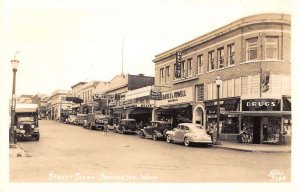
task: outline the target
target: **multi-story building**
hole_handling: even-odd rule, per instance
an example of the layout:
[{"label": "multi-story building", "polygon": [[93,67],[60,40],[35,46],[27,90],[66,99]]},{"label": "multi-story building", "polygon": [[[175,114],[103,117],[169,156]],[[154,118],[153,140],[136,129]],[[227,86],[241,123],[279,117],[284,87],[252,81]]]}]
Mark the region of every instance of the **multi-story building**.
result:
[{"label": "multi-story building", "polygon": [[117,75],[110,81],[103,84],[104,88],[99,91],[100,92],[94,94],[94,99],[95,101],[103,104],[104,110],[102,109],[103,114],[108,114],[113,115],[120,118],[127,118],[132,110],[132,105],[129,109],[129,105],[127,105],[126,96],[127,92],[130,91],[154,84],[154,77],[145,76],[142,74],[136,75],[124,74],[120,74],[122,75]]},{"label": "multi-story building", "polygon": [[87,82],[87,83],[81,86],[82,97],[83,101],[82,106],[82,112],[85,113],[92,113],[97,105],[97,104],[98,103],[94,102],[93,95],[95,92],[97,85],[101,82],[97,81],[90,81],[92,82]]},{"label": "multi-story building", "polygon": [[49,99],[50,115],[50,119],[55,120],[57,120],[61,118],[63,114],[71,114],[72,112],[72,107],[71,109],[72,103],[72,101],[66,101],[66,97],[71,96],[71,91],[69,90],[57,90],[53,92]]},{"label": "multi-story building", "polygon": [[[239,133],[244,132],[250,136],[248,142],[259,143],[282,143],[283,134],[286,139],[291,131],[291,81],[290,77],[291,71],[290,55],[291,35],[291,23],[290,16],[285,14],[260,14],[239,19],[225,26],[155,56],[155,86],[161,88],[162,94],[162,100],[156,101],[155,118],[170,118],[174,125],[183,122],[191,122],[201,124],[207,128],[216,127],[217,117],[217,96],[219,95],[220,107],[221,140],[237,141]],[[221,87],[217,88],[216,82],[217,75],[222,81]]]},{"label": "multi-story building", "polygon": [[74,114],[75,112],[75,114],[79,112],[80,112],[81,104],[83,101],[83,94],[82,87],[88,82],[81,82],[77,83],[75,85],[71,86],[72,90],[71,92],[72,96],[71,97],[67,97],[67,100],[72,101],[72,105],[71,107],[73,111]]}]

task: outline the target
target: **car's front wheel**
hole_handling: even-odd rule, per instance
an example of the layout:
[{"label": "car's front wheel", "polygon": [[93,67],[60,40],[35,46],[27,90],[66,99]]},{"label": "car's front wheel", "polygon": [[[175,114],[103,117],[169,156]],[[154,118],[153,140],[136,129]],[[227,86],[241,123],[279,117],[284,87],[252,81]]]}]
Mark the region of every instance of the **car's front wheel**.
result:
[{"label": "car's front wheel", "polygon": [[36,135],[34,136],[36,141],[39,141],[40,135]]},{"label": "car's front wheel", "polygon": [[171,143],[171,139],[170,135],[167,135],[166,138],[168,143]]},{"label": "car's front wheel", "polygon": [[188,138],[185,138],[184,140],[184,144],[186,147],[190,146],[190,142]]}]

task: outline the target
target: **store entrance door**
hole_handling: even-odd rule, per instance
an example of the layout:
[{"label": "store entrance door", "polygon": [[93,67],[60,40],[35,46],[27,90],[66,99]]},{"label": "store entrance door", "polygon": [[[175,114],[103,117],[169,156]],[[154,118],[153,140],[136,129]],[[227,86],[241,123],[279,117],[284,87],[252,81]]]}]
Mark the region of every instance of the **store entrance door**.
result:
[{"label": "store entrance door", "polygon": [[253,143],[256,144],[261,144],[260,133],[261,135],[261,117],[254,117],[253,120]]}]

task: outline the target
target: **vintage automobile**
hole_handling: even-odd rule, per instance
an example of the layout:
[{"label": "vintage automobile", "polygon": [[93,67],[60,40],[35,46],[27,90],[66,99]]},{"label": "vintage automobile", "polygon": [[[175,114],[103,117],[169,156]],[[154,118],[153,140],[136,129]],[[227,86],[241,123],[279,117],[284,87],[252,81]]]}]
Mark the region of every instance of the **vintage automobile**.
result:
[{"label": "vintage automobile", "polygon": [[87,120],[87,114],[77,114],[76,117],[75,124],[78,125],[83,126],[85,121]]},{"label": "vintage automobile", "polygon": [[106,122],[108,122],[109,117],[108,115],[96,114],[88,114],[87,118],[87,122],[86,127],[90,129],[91,130],[98,129],[103,130],[104,128],[105,121]]},{"label": "vintage automobile", "polygon": [[151,121],[150,124],[150,126],[147,126],[141,129],[139,134],[141,138],[151,137],[154,141],[155,140],[162,138],[166,138],[166,132],[172,129],[171,124],[170,122],[164,121]]},{"label": "vintage automobile", "polygon": [[177,125],[177,127],[170,131],[167,131],[166,134],[167,142],[169,143],[173,142],[180,143],[184,143],[185,146],[189,146],[192,144],[190,143],[206,144],[204,145],[212,144],[211,136],[206,133],[206,131],[203,126],[197,124],[187,123],[181,123]]},{"label": "vintage automobile", "polygon": [[66,118],[66,123],[69,124],[75,124],[75,123],[77,119],[76,115],[69,115],[67,119]]},{"label": "vintage automobile", "polygon": [[136,133],[137,128],[136,121],[135,119],[121,119],[121,121],[120,122],[116,124],[114,131],[115,132],[122,133],[120,134],[131,133]]},{"label": "vintage automobile", "polygon": [[16,140],[19,140],[24,137],[33,137],[37,142],[40,138],[39,128],[38,111],[38,105],[36,104],[16,104],[15,113],[15,124],[14,122],[16,136]]}]

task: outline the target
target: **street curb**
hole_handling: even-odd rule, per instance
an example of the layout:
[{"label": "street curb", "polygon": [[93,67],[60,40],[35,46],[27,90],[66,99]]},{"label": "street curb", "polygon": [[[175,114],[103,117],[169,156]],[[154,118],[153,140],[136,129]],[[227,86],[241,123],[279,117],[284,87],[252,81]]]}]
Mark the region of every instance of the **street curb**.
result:
[{"label": "street curb", "polygon": [[277,151],[265,150],[259,150],[245,149],[237,148],[222,146],[213,146],[214,148],[218,148],[228,150],[240,151],[245,152],[249,152],[264,153],[291,153],[291,150],[281,150]]},{"label": "street curb", "polygon": [[11,148],[9,151],[9,157],[28,157],[28,155],[24,149],[17,144],[14,146],[16,146],[15,148]]}]

